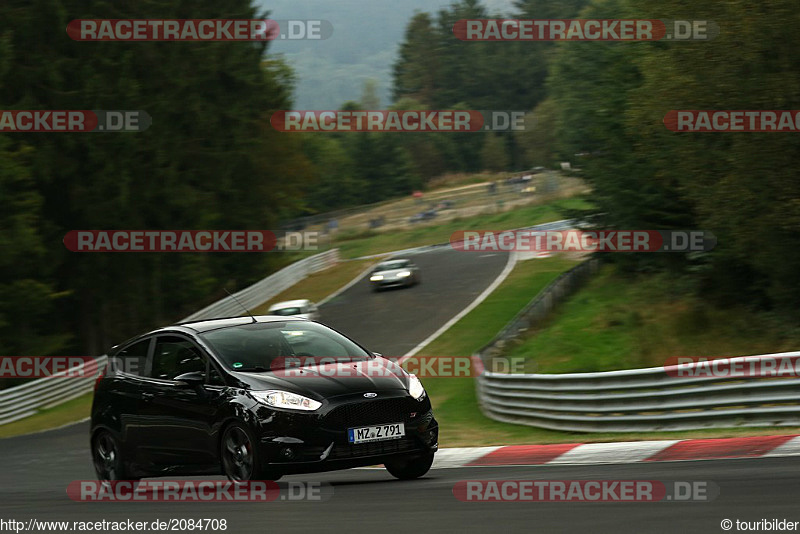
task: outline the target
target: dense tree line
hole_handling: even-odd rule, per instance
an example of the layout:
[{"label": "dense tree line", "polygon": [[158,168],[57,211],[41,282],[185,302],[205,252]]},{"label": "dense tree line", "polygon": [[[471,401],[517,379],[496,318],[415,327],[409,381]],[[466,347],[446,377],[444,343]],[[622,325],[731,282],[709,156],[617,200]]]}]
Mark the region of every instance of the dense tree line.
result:
[{"label": "dense tree line", "polygon": [[724,31],[715,41],[683,43],[545,43],[461,42],[452,35],[453,23],[462,18],[493,18],[477,0],[461,0],[433,14],[417,13],[409,22],[394,65],[394,102],[380,103],[368,83],[360,100],[341,104],[344,109],[525,109],[535,118],[537,127],[513,134],[281,134],[268,125],[272,111],[292,108],[293,70],[264,43],[127,43],[70,41],[63,28],[74,18],[260,18],[249,0],[209,1],[152,0],[146,3],[110,3],[97,0],[14,0],[0,4],[0,99],[4,109],[145,109],[155,120],[149,131],[133,134],[0,134],[0,354],[97,353],[128,335],[176,319],[223,295],[222,288],[237,289],[271,271],[280,260],[276,255],[174,254],[77,254],[66,251],[61,239],[72,229],[275,228],[283,219],[371,202],[409,193],[441,173],[515,169],[552,164],[586,154],[579,162],[594,191],[592,217],[610,227],[714,230],[720,243],[712,255],[643,255],[624,260],[630,269],[669,268],[691,273],[699,289],[724,301],[741,301],[792,312],[800,300],[800,254],[794,245],[800,220],[800,187],[792,161],[798,156],[798,137],[791,134],[674,134],[661,121],[669,109],[797,109],[800,96],[797,12],[792,0],[772,0],[755,5],[739,0],[702,8],[686,0],[519,0],[512,15],[527,18],[683,18],[714,19]]},{"label": "dense tree line", "polygon": [[435,107],[459,105],[496,110],[522,105],[536,118],[536,127],[506,139],[509,167],[570,161],[580,164],[593,189],[594,210],[581,214],[612,228],[699,229],[712,230],[720,240],[713,254],[615,256],[616,260],[631,269],[666,268],[689,274],[699,292],[724,302],[742,302],[796,316],[800,297],[800,254],[796,245],[800,218],[800,184],[794,162],[800,154],[800,138],[794,133],[672,133],[662,122],[669,109],[797,109],[800,105],[800,35],[795,30],[800,16],[792,0],[769,0],[756,5],[740,0],[702,5],[686,0],[526,0],[517,2],[515,15],[521,18],[666,19],[683,18],[715,21],[722,33],[712,41],[664,42],[458,43],[451,34],[452,22],[461,18],[481,18],[486,15],[477,0],[463,0],[433,16],[420,13],[411,21],[395,67],[395,97],[413,98]]},{"label": "dense tree line", "polygon": [[704,6],[683,0],[611,0],[594,2],[580,14],[587,18],[635,18],[668,19],[681,12],[686,18],[715,21],[723,31],[712,41],[632,43],[563,43],[556,48],[547,87],[554,101],[560,154],[593,153],[584,167],[594,189],[597,211],[608,226],[646,228],[698,228],[714,231],[719,241],[714,253],[698,257],[670,255],[653,258],[636,258],[635,268],[650,262],[691,273],[704,295],[726,302],[741,302],[796,317],[800,296],[798,240],[800,185],[794,163],[800,155],[800,140],[795,133],[672,133],[661,122],[670,109],[798,109],[800,102],[800,62],[797,5],[790,0],[772,0],[754,5],[740,0]]},{"label": "dense tree line", "polygon": [[0,215],[3,223],[0,268],[0,354],[95,354],[143,329],[177,320],[223,294],[222,287],[238,288],[272,270],[276,257],[270,254],[100,254],[68,252],[61,241],[66,233],[76,229],[274,229],[280,217],[299,207],[299,185],[310,178],[311,169],[297,138],[280,134],[269,127],[269,111],[290,108],[291,80],[286,66],[266,55],[266,43],[74,42],[67,37],[64,28],[73,18],[256,18],[265,14],[255,12],[248,0],[225,1],[224,12],[215,1],[185,2],[154,0],[145,4],[74,0],[43,0],[35,2],[6,2],[0,5],[0,96],[4,109],[144,109],[155,121],[147,132],[67,134],[61,133],[6,134],[0,137]]}]

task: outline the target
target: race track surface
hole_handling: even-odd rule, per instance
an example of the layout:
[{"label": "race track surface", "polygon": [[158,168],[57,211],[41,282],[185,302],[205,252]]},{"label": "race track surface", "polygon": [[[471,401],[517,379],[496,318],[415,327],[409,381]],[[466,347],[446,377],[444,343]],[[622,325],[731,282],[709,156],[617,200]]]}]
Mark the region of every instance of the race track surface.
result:
[{"label": "race track surface", "polygon": [[398,357],[404,355],[433,333],[468,305],[493,282],[502,271],[508,260],[508,253],[472,253],[453,250],[449,247],[439,247],[419,253],[401,256],[410,258],[420,269],[422,284],[409,288],[393,288],[374,293],[366,277],[321,307],[321,321],[353,338],[371,351],[378,352],[388,357]]},{"label": "race track surface", "polygon": [[[121,520],[147,521],[186,518],[226,519],[229,533],[310,532],[460,532],[623,533],[702,533],[723,532],[719,525],[723,519],[740,520],[781,519],[800,520],[800,508],[797,504],[799,458],[771,458],[675,462],[617,465],[511,467],[468,467],[432,470],[423,480],[397,481],[382,469],[364,469],[286,477],[277,483],[285,490],[289,482],[322,482],[332,485],[332,496],[325,502],[214,503],[74,502],[67,497],[66,487],[72,480],[93,478],[87,444],[88,424],[84,423],[50,432],[1,441],[3,464],[0,488],[0,518],[80,521]],[[602,503],[460,502],[451,492],[455,483],[464,480],[507,480],[611,480],[708,481],[719,485],[720,495],[713,502]]]},{"label": "race track surface", "polygon": [[[398,482],[383,469],[364,469],[286,477],[278,483],[285,494],[290,483],[321,482],[333,489],[329,501],[224,502],[220,503],[74,502],[67,496],[66,487],[75,480],[95,480],[88,445],[88,422],[51,431],[0,441],[0,520],[109,521],[147,521],[177,519],[226,519],[228,533],[335,532],[361,533],[420,532],[663,533],[723,532],[719,525],[723,519],[755,521],[762,519],[799,519],[800,461],[798,457],[575,466],[549,465],[530,467],[463,467],[432,470],[424,479]],[[347,333],[372,350],[391,356],[402,356],[464,308],[498,276],[507,262],[506,254],[463,254],[444,247],[413,255],[423,274],[421,286],[374,293],[364,279],[322,307],[323,322]],[[718,485],[721,494],[712,502],[607,503],[461,502],[453,494],[453,485],[462,480],[577,480],[705,481]]]}]

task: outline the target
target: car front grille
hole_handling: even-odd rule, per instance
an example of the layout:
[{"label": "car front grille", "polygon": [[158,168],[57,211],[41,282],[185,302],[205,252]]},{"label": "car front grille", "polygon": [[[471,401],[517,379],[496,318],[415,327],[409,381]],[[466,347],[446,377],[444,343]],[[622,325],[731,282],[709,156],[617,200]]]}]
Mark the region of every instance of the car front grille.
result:
[{"label": "car front grille", "polygon": [[422,450],[422,446],[418,444],[415,440],[407,438],[397,439],[396,440],[350,445],[335,445],[330,454],[329,459],[342,459],[384,455]]},{"label": "car front grille", "polygon": [[323,426],[330,429],[343,430],[353,427],[381,423],[409,422],[410,418],[410,413],[416,411],[414,405],[409,403],[409,399],[402,398],[373,400],[347,404],[335,408],[324,418]]}]

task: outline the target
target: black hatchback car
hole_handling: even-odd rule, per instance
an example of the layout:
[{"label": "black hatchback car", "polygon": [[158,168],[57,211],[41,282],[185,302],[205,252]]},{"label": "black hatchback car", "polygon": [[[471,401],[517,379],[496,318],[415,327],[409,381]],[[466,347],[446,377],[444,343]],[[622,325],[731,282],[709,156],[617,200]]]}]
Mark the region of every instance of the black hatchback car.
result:
[{"label": "black hatchback car", "polygon": [[91,415],[91,445],[95,469],[100,480],[134,480],[149,476],[223,474],[233,481],[274,480],[285,474],[324,471],[381,464],[395,477],[406,480],[422,476],[430,469],[438,444],[438,425],[433,415],[430,401],[420,381],[392,362],[370,352],[343,335],[323,325],[298,318],[259,316],[200,321],[162,328],[137,337],[111,349],[106,372],[97,381]]}]

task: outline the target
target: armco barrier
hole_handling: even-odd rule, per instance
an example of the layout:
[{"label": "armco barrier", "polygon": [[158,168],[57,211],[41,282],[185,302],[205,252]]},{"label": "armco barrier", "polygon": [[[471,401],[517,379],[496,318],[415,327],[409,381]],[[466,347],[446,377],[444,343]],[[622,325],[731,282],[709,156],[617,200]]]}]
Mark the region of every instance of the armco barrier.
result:
[{"label": "armco barrier", "polygon": [[[78,397],[92,390],[98,374],[104,367],[107,360],[107,356],[102,356],[95,359],[94,363],[87,362],[83,364],[53,375],[0,391],[0,425],[8,423],[30,416],[43,409],[47,409]],[[73,376],[86,365],[92,366],[97,372],[85,377]]]},{"label": "armco barrier", "polygon": [[296,262],[250,286],[234,294],[235,300],[228,296],[185,318],[180,322],[235,316],[241,315],[244,311],[242,305],[249,309],[254,306],[262,304],[310,275],[328,268],[336,264],[339,260],[339,249],[333,249]]},{"label": "armco barrier", "polygon": [[[605,432],[673,431],[721,427],[752,426],[800,426],[800,377],[742,376],[698,372],[703,363],[686,364],[681,373],[662,367],[590,373],[554,374],[508,374],[492,372],[492,357],[502,353],[507,344],[544,317],[598,265],[587,262],[564,274],[544,290],[489,344],[476,354],[487,370],[476,381],[479,404],[484,414],[495,420],[562,431]],[[795,367],[800,351],[778,354],[732,358],[730,362],[748,364],[751,360],[772,359],[779,369],[782,362]]]},{"label": "armco barrier", "polygon": [[[79,366],[50,377],[42,378],[0,391],[0,426],[35,414],[40,410],[49,408],[78,397],[92,390],[96,376],[74,377],[75,372],[83,366]],[[296,262],[233,295],[247,308],[261,304],[310,275],[336,264],[339,260],[339,252],[337,248]],[[220,317],[237,316],[243,313],[241,305],[231,298],[227,297],[185,318],[182,322]],[[103,368],[107,360],[106,355],[96,359],[98,371]]]}]

